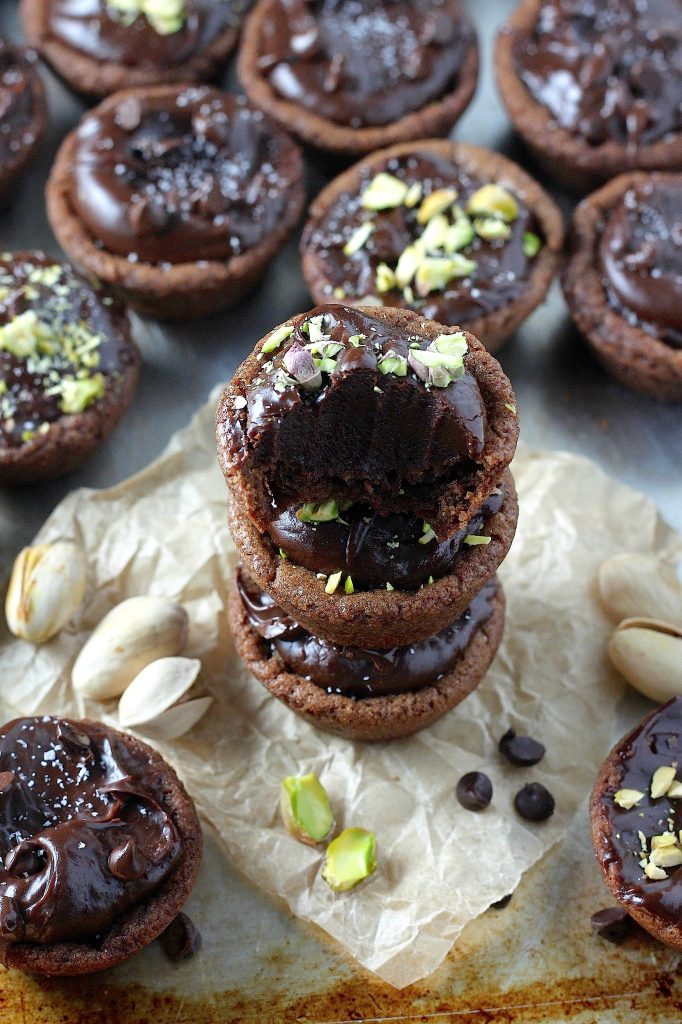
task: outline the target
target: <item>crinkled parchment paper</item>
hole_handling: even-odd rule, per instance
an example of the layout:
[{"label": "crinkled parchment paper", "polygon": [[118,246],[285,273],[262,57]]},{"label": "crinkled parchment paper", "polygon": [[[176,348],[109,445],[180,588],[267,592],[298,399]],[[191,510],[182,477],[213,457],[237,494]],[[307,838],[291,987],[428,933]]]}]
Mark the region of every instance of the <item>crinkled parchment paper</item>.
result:
[{"label": "crinkled parchment paper", "polygon": [[[505,642],[483,684],[464,703],[431,728],[413,738],[384,745],[352,743],[320,733],[285,709],[245,672],[235,654],[224,614],[225,587],[237,558],[226,524],[225,487],[215,461],[212,400],[149,468],[109,491],[75,491],[55,510],[38,539],[75,538],[90,555],[90,589],[80,618],[56,640],[40,648],[0,635],[1,699],[18,713],[111,714],[116,707],[83,702],[70,690],[70,666],[85,638],[106,611],[124,597],[151,592],[180,600],[193,621],[188,653],[202,658],[206,683],[217,699],[214,709],[189,737],[158,748],[177,768],[207,821],[216,829],[230,858],[248,878],[331,935],[364,965],[398,988],[430,974],[440,963],[466,923],[515,888],[522,874],[561,837],[588,792],[597,766],[611,743],[619,685],[603,654],[609,625],[595,597],[595,573],[600,560],[622,550],[680,549],[680,540],[662,523],[651,501],[608,478],[589,461],[568,454],[519,452],[513,466],[522,507],[517,538],[502,570],[508,609]],[[330,793],[340,828],[354,823],[377,832],[381,867],[373,880],[357,892],[335,897],[320,877],[321,854],[288,837],[275,811],[283,775],[315,770]],[[525,771],[503,764],[496,743],[509,725],[543,740],[548,754],[537,767]],[[556,797],[557,812],[549,822],[531,826],[517,817],[511,804],[516,790],[532,779],[544,782]],[[487,772],[494,782],[494,802],[483,815],[460,808],[453,792],[460,775],[476,768]]]}]

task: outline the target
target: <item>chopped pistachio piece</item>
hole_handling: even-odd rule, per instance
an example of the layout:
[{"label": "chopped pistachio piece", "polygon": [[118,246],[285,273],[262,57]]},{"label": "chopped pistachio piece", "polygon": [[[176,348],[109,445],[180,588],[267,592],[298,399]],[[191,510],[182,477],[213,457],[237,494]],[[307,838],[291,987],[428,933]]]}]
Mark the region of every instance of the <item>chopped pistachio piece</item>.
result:
[{"label": "chopped pistachio piece", "polygon": [[628,810],[634,807],[644,798],[645,794],[637,790],[624,788],[617,791],[614,795],[614,802],[621,808]]},{"label": "chopped pistachio piece", "polygon": [[532,259],[537,255],[541,248],[542,244],[541,239],[534,233],[528,231],[523,233],[522,243],[524,254],[528,259]]},{"label": "chopped pistachio piece", "polygon": [[518,215],[518,205],[513,195],[501,186],[491,182],[481,187],[469,198],[466,209],[467,213],[474,216],[497,217],[508,223],[514,222]]},{"label": "chopped pistachio piece", "polygon": [[396,287],[396,277],[392,269],[386,263],[380,263],[376,269],[375,285],[376,289],[379,293],[384,293],[389,291]]},{"label": "chopped pistachio piece", "polygon": [[436,539],[436,535],[429,523],[423,522],[422,535],[419,539],[418,544],[425,545]]},{"label": "chopped pistachio piece", "polygon": [[390,582],[387,582],[386,585],[386,590],[389,591],[389,592],[394,591],[395,588],[393,586]]},{"label": "chopped pistachio piece", "polygon": [[455,203],[458,195],[455,189],[437,189],[427,196],[426,196],[421,205],[417,215],[417,221],[421,224],[426,224],[433,217],[442,213]]},{"label": "chopped pistachio piece", "polygon": [[404,289],[410,284],[418,268],[422,258],[422,254],[416,245],[409,245],[403,250],[397,264],[395,271],[395,279],[397,286]]},{"label": "chopped pistachio piece", "polygon": [[664,847],[677,845],[678,841],[675,832],[668,831],[658,835],[653,836],[651,840],[651,846],[652,850],[658,849]]},{"label": "chopped pistachio piece", "polygon": [[448,354],[459,357],[463,357],[466,353],[468,349],[468,344],[464,335],[461,331],[453,334],[440,335],[434,339],[432,343],[433,347],[439,352]]},{"label": "chopped pistachio piece", "polygon": [[328,796],[324,788],[313,772],[303,776],[288,776],[282,782],[280,796],[280,808],[285,825],[290,834],[304,843],[315,845],[325,840],[333,828],[334,820]]},{"label": "chopped pistachio piece", "polygon": [[288,556],[284,549],[280,547],[278,550],[279,556],[282,561],[286,561],[288,560]]},{"label": "chopped pistachio piece", "polygon": [[353,335],[348,338],[349,344],[356,348],[360,346],[362,341],[366,339],[364,334],[359,334],[357,335]]},{"label": "chopped pistachio piece", "polygon": [[450,226],[446,217],[442,214],[438,214],[431,218],[428,222],[424,231],[415,244],[424,252],[430,252],[444,248],[448,235],[448,231]]},{"label": "chopped pistachio piece", "polygon": [[321,314],[311,318],[302,326],[306,328],[306,332],[310,342],[314,344],[318,344],[329,340],[329,336],[324,332],[324,315]]},{"label": "chopped pistachio piece", "polygon": [[395,208],[403,204],[408,192],[408,186],[398,178],[385,172],[381,172],[369,183],[362,196],[362,204],[365,209],[377,211],[386,209]]},{"label": "chopped pistachio piece", "polygon": [[445,240],[444,247],[447,253],[454,253],[466,247],[473,241],[475,234],[474,226],[468,217],[463,216],[456,219],[454,223],[448,229]]},{"label": "chopped pistachio piece", "polygon": [[39,348],[41,341],[50,341],[52,332],[49,327],[40,320],[34,310],[29,309],[18,315],[0,327],[0,350],[5,350],[17,358],[24,359],[34,355]]},{"label": "chopped pistachio piece", "polygon": [[287,325],[283,325],[276,329],[263,344],[261,350],[262,353],[268,354],[278,349],[282,342],[289,338],[294,332],[293,326]]},{"label": "chopped pistachio piece", "polygon": [[666,792],[666,796],[671,799],[678,799],[682,798],[682,782],[675,780],[670,786]]},{"label": "chopped pistachio piece", "polygon": [[325,522],[332,521],[338,518],[339,514],[339,504],[337,500],[333,499],[320,504],[308,503],[296,512],[296,517],[303,522]]},{"label": "chopped pistachio piece", "polygon": [[106,0],[106,6],[119,14],[125,24],[131,24],[139,15],[144,15],[154,31],[161,35],[169,35],[181,30],[187,18],[186,0]]},{"label": "chopped pistachio piece", "polygon": [[517,408],[515,404],[509,403],[504,403],[504,407],[513,414],[516,415],[517,411]]},{"label": "chopped pistachio piece", "polygon": [[656,799],[664,796],[675,779],[676,769],[674,766],[661,766],[654,772],[651,782],[650,791],[652,799]]},{"label": "chopped pistachio piece", "polygon": [[346,293],[344,288],[340,287],[334,287],[333,294],[334,298],[342,300],[346,297]]},{"label": "chopped pistachio piece", "polygon": [[344,583],[344,590],[347,595],[350,595],[354,593],[354,585],[350,574],[346,579]]},{"label": "chopped pistachio piece", "polygon": [[67,414],[77,414],[82,412],[90,405],[103,396],[106,382],[103,374],[97,373],[91,377],[82,379],[63,378],[59,386],[60,399],[59,404],[63,412]]},{"label": "chopped pistachio piece", "polygon": [[325,593],[332,596],[336,591],[340,583],[343,573],[339,571],[329,576],[325,588]]},{"label": "chopped pistachio piece", "polygon": [[374,229],[374,223],[367,221],[355,229],[346,243],[343,248],[344,255],[351,256],[363,248],[369,239]]},{"label": "chopped pistachio piece", "polygon": [[475,232],[482,238],[487,241],[502,240],[506,240],[510,238],[512,231],[511,227],[503,220],[493,217],[476,217],[473,223]]},{"label": "chopped pistachio piece", "polygon": [[415,207],[421,200],[423,192],[423,188],[421,182],[414,182],[409,187],[404,199],[404,205],[409,208]]},{"label": "chopped pistachio piece", "polygon": [[348,891],[373,874],[377,866],[377,846],[375,834],[364,829],[355,827],[345,829],[328,846],[321,875],[333,891],[338,892]]},{"label": "chopped pistachio piece", "polygon": [[407,375],[408,366],[406,357],[391,349],[379,358],[378,363],[378,368],[381,373],[386,375],[391,374],[399,377],[403,377]]},{"label": "chopped pistachio piece", "polygon": [[674,846],[665,846],[653,849],[649,857],[649,862],[661,868],[666,868],[679,866],[682,862],[682,850]]},{"label": "chopped pistachio piece", "polygon": [[467,259],[460,254],[454,254],[447,258],[426,257],[422,260],[416,273],[415,281],[417,293],[422,297],[427,296],[430,292],[444,289],[451,280],[468,276],[476,270],[477,265],[475,261]]},{"label": "chopped pistachio piece", "polygon": [[329,358],[323,358],[314,360],[316,366],[321,372],[330,374],[335,371],[337,363],[335,359]]},{"label": "chopped pistachio piece", "polygon": [[435,351],[430,348],[425,350],[412,350],[410,354],[413,359],[429,367],[442,367],[453,370],[460,370],[463,366],[462,356],[454,353]]},{"label": "chopped pistachio piece", "polygon": [[465,537],[463,543],[469,546],[486,546],[490,544],[492,539],[491,536],[470,534]]},{"label": "chopped pistachio piece", "polygon": [[663,880],[668,877],[667,873],[661,868],[649,861],[644,868],[644,873],[650,880]]}]

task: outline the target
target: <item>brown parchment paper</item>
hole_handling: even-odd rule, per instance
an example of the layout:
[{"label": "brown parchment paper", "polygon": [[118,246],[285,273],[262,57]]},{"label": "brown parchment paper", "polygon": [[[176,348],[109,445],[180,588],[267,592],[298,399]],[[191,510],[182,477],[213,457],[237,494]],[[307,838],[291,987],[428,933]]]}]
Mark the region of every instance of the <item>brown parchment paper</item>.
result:
[{"label": "brown parchment paper", "polygon": [[[186,605],[192,625],[186,654],[202,658],[204,682],[217,699],[209,715],[184,739],[156,747],[174,764],[238,870],[301,917],[321,927],[369,969],[399,989],[435,971],[467,923],[516,887],[522,875],[563,835],[583,800],[611,741],[620,686],[604,655],[605,640],[611,627],[596,599],[595,576],[599,561],[620,550],[667,550],[674,559],[682,553],[682,544],[645,497],[613,481],[588,460],[567,454],[519,451],[513,467],[522,508],[517,537],[501,572],[507,597],[507,636],[490,672],[477,691],[435,726],[408,740],[379,745],[352,743],[317,732],[280,705],[244,670],[234,652],[224,612],[226,585],[237,557],[226,524],[225,487],[216,463],[213,435],[215,395],[153,465],[125,482],[106,491],[76,490],[56,508],[36,540],[76,539],[89,554],[89,592],[79,617],[53,642],[38,648],[0,633],[1,701],[17,713],[89,714],[115,721],[115,706],[82,701],[70,688],[70,665],[85,639],[106,611],[125,597],[147,593],[170,596]],[[330,793],[339,828],[358,824],[377,832],[380,860],[378,874],[359,891],[335,897],[320,877],[322,855],[287,836],[275,810],[282,776],[315,770]],[[545,741],[548,754],[538,766],[525,772],[502,763],[496,742],[509,725]],[[515,816],[512,796],[526,781],[543,781],[556,796],[556,814],[546,823],[532,826]],[[494,784],[493,804],[481,815],[460,808],[453,793],[459,775],[474,768],[488,772]]]}]

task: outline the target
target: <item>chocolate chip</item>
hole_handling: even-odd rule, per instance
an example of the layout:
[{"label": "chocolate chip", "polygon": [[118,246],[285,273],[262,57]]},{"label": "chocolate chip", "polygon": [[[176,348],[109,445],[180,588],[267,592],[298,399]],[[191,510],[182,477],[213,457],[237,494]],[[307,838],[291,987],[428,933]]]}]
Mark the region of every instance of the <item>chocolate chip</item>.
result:
[{"label": "chocolate chip", "polygon": [[513,894],[508,894],[499,900],[492,903],[490,906],[492,909],[499,910],[504,909],[510,902],[512,900]]},{"label": "chocolate chip", "polygon": [[529,767],[535,765],[541,760],[545,753],[544,745],[530,737],[517,736],[515,730],[510,728],[499,741],[498,748],[509,762],[520,767]]},{"label": "chocolate chip", "polygon": [[493,793],[492,783],[485,773],[475,771],[466,774],[458,781],[456,792],[457,798],[462,806],[469,810],[478,812],[483,810],[489,806]]},{"label": "chocolate chip", "polygon": [[591,926],[599,936],[612,943],[619,944],[631,933],[634,922],[625,908],[621,907],[609,907],[592,914],[590,921]]},{"label": "chocolate chip", "polygon": [[555,806],[554,798],[542,783],[529,783],[519,790],[514,799],[514,806],[520,816],[527,820],[537,822],[543,821],[552,816]]},{"label": "chocolate chip", "polygon": [[180,913],[160,936],[160,940],[163,950],[167,957],[173,961],[180,961],[193,956],[200,950],[202,942],[201,934],[192,921],[184,912]]}]

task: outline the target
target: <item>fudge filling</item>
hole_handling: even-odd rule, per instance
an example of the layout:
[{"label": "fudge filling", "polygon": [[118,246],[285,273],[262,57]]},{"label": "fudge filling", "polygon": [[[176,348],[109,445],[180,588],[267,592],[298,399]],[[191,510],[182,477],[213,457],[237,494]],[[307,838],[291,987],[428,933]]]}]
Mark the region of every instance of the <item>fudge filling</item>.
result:
[{"label": "fudge filling", "polygon": [[0,448],[16,448],[49,431],[50,425],[65,415],[81,413],[98,402],[109,388],[119,386],[126,368],[136,362],[136,353],[129,336],[127,319],[122,306],[66,264],[57,263],[40,253],[0,254]]},{"label": "fudge filling", "polygon": [[328,693],[359,699],[391,695],[418,690],[437,682],[454,666],[459,656],[465,651],[476,632],[491,616],[499,585],[495,577],[487,582],[461,617],[441,632],[425,640],[409,645],[382,650],[338,645],[312,635],[276,605],[270,596],[257,587],[240,569],[237,578],[237,586],[250,625],[280,657],[288,670],[307,679]]},{"label": "fudge filling", "polygon": [[610,305],[631,324],[672,347],[682,348],[682,175],[643,182],[629,189],[617,206],[608,212],[599,243],[599,253],[604,285]]},{"label": "fudge filling", "polygon": [[682,835],[682,782],[678,781],[682,774],[682,697],[677,697],[655,712],[627,737],[618,750],[618,780],[605,790],[600,807],[609,822],[609,832],[600,839],[602,846],[596,853],[604,866],[616,872],[608,878],[617,898],[627,904],[643,908],[665,921],[679,925],[682,913]]},{"label": "fudge filling", "polygon": [[418,151],[390,159],[384,166],[364,175],[359,191],[341,193],[323,219],[310,226],[303,248],[315,258],[315,273],[324,279],[328,295],[360,301],[367,296],[379,297],[381,304],[415,309],[426,318],[449,324],[463,324],[507,306],[524,292],[543,241],[537,219],[520,199],[498,184],[476,178],[447,158]]},{"label": "fudge filling", "polygon": [[536,101],[546,107],[559,126],[594,147],[613,141],[639,147],[666,140],[682,130],[682,3],[678,0],[555,0],[541,3],[538,20],[530,36],[519,39],[515,56],[518,74]]},{"label": "fudge filling", "polygon": [[279,96],[337,124],[357,128],[391,124],[458,88],[462,66],[477,41],[470,23],[463,14],[458,0],[278,0],[274,0],[263,20],[259,45],[258,68]]},{"label": "fudge filling", "polygon": [[154,70],[183,64],[202,54],[226,30],[237,27],[249,3],[244,0],[126,0],[44,0],[49,37],[75,50],[101,61]]},{"label": "fudge filling", "polygon": [[12,165],[23,151],[34,144],[36,138],[35,131],[36,108],[33,83],[36,73],[33,60],[22,54],[0,37],[0,165]]},{"label": "fudge filling", "polygon": [[463,530],[440,542],[427,522],[409,514],[379,515],[366,505],[358,504],[345,511],[336,501],[284,510],[269,526],[269,534],[283,557],[314,572],[330,576],[341,570],[347,591],[385,588],[387,583],[397,589],[415,589],[453,571],[458,553],[470,546],[489,543],[490,539],[485,530],[487,521],[501,510],[504,500],[504,490],[499,486]]},{"label": "fudge filling", "polygon": [[0,876],[0,937],[5,941],[43,944],[64,941],[84,941],[102,934],[117,916],[153,893],[179,860],[182,850],[177,830],[162,803],[167,794],[148,757],[99,724],[45,717],[14,720],[0,731],[0,852],[4,861]]},{"label": "fudge filling", "polygon": [[256,247],[276,229],[285,215],[291,189],[301,173],[298,150],[283,132],[268,125],[261,114],[236,97],[211,88],[190,86],[169,96],[162,91],[127,97],[116,103],[106,103],[85,117],[77,133],[73,156],[73,184],[70,199],[87,230],[102,248],[134,261],[175,264],[199,260],[228,260]]}]

